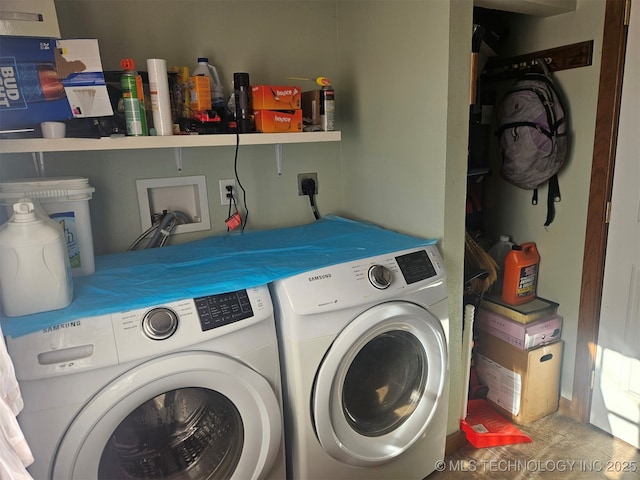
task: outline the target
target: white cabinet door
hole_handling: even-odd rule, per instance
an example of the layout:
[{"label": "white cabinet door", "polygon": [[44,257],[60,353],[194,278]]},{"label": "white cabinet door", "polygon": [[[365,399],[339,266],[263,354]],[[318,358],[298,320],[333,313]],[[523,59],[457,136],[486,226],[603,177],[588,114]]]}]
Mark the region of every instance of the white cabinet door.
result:
[{"label": "white cabinet door", "polygon": [[607,247],[596,363],[596,370],[590,418],[591,423],[640,449],[640,130],[638,126],[640,122],[640,2],[634,1],[632,7],[627,47],[612,198],[612,208]]}]

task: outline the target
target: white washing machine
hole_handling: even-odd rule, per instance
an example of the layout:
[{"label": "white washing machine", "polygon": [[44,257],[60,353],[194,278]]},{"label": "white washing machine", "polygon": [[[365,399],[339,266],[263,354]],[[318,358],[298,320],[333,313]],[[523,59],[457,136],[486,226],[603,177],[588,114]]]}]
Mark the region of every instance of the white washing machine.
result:
[{"label": "white washing machine", "polygon": [[275,310],[283,375],[288,475],[294,479],[422,479],[434,471],[436,462],[444,458],[448,403],[448,304],[442,258],[434,245],[322,268],[275,282],[271,286]]},{"label": "white washing machine", "polygon": [[28,469],[35,479],[85,480],[90,479],[232,479],[285,478],[280,372],[272,303],[267,286],[179,301],[149,308],[71,321],[17,338],[6,338],[26,406],[18,418],[36,462]]}]

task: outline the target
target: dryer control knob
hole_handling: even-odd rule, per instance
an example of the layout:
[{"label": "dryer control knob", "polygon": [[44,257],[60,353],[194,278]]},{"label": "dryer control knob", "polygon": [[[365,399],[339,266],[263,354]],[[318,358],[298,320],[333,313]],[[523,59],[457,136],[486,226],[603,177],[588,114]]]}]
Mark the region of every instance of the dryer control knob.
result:
[{"label": "dryer control knob", "polygon": [[176,331],[178,324],[178,318],[175,312],[165,307],[161,307],[153,309],[146,313],[142,320],[142,328],[145,335],[154,340],[163,340],[168,338]]},{"label": "dryer control knob", "polygon": [[369,270],[368,275],[370,283],[376,288],[381,289],[385,289],[389,287],[391,283],[392,279],[392,273],[385,267],[381,265],[373,265]]}]

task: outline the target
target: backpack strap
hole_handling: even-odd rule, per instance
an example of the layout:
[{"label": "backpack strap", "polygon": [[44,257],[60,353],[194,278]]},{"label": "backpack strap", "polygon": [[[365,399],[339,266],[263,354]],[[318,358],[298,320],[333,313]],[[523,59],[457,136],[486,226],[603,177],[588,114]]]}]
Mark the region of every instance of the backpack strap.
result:
[{"label": "backpack strap", "polygon": [[547,206],[547,216],[546,221],[544,225],[546,227],[550,225],[553,221],[555,217],[555,202],[560,202],[561,198],[558,179],[556,174],[549,179],[548,191]]}]

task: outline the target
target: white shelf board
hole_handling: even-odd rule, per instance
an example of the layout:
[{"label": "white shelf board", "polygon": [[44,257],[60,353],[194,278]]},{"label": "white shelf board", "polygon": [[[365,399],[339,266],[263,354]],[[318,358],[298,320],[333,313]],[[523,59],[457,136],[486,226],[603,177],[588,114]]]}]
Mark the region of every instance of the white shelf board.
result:
[{"label": "white shelf board", "polygon": [[[236,146],[236,134],[215,134],[213,135],[187,135],[132,137],[105,137],[98,139],[66,138],[58,139],[45,139],[41,138],[0,140],[0,153],[17,153],[71,151],[131,150],[136,149],[172,148]],[[336,142],[341,140],[341,132],[337,131],[329,132],[273,133],[262,133],[240,134],[240,145],[261,145],[326,142]]]}]

